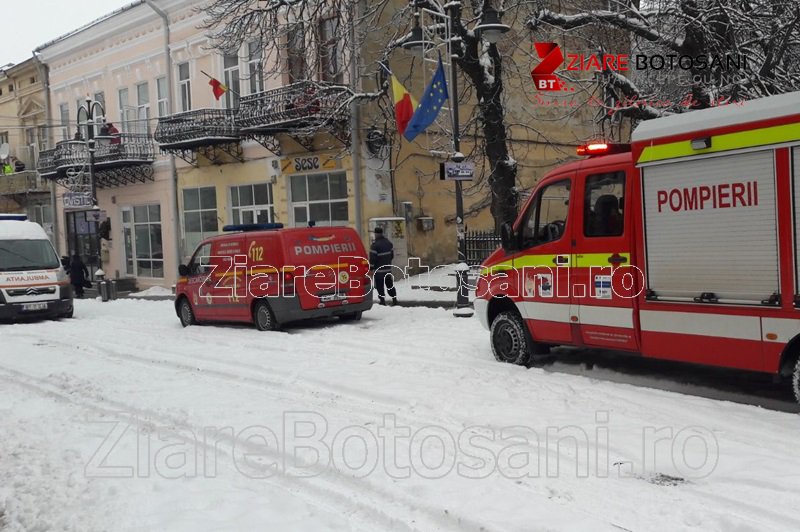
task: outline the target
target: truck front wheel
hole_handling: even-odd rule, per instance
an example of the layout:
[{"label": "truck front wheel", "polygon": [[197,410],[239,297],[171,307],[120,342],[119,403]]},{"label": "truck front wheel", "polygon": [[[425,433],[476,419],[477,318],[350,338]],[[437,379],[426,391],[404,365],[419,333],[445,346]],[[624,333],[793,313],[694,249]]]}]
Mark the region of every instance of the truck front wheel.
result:
[{"label": "truck front wheel", "polygon": [[500,313],[492,322],[490,334],[493,353],[496,359],[501,362],[525,366],[528,362],[533,351],[533,343],[521,317],[516,311],[506,311]]},{"label": "truck front wheel", "polygon": [[796,402],[800,403],[800,356],[795,363],[793,372],[791,377],[792,389]]}]

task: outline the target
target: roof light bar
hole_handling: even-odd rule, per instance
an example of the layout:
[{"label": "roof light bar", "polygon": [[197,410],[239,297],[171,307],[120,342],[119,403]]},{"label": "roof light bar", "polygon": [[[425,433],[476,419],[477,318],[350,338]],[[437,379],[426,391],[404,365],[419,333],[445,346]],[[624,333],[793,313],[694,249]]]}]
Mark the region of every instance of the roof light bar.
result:
[{"label": "roof light bar", "polygon": [[592,142],[581,146],[578,146],[576,151],[579,156],[593,156],[629,152],[631,149],[629,144],[621,143]]},{"label": "roof light bar", "polygon": [[29,217],[25,214],[4,214],[0,213],[0,221],[10,220],[15,221],[27,221]]},{"label": "roof light bar", "polygon": [[241,231],[241,232],[282,229],[285,226],[281,223],[263,223],[261,224],[237,224],[227,225],[222,228],[223,232],[234,232]]}]

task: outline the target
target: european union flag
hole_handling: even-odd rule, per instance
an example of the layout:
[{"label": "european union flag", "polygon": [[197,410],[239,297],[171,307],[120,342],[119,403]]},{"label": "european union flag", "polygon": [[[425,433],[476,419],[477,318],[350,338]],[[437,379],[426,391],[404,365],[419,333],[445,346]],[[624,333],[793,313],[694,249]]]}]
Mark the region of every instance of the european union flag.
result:
[{"label": "european union flag", "polygon": [[440,57],[438,62],[438,66],[434,75],[424,93],[417,108],[405,129],[404,136],[408,141],[412,141],[417,135],[425,130],[436,118],[441,108],[448,96],[445,74],[442,62]]}]

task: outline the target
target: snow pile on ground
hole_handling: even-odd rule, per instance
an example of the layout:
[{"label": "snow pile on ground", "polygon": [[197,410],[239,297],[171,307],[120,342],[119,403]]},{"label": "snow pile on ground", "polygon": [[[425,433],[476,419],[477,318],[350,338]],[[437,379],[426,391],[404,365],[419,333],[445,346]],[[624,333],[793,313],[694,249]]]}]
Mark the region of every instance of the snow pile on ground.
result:
[{"label": "snow pile on ground", "polygon": [[151,297],[156,296],[160,297],[165,296],[172,296],[173,292],[169,289],[164,287],[158,286],[154,286],[138,292],[128,294],[130,298],[131,297]]},{"label": "snow pile on ground", "polygon": [[171,301],[118,300],[110,302],[76,301],[76,319],[0,326],[0,530],[239,530],[243,529],[338,530],[800,530],[800,426],[797,415],[632,386],[499,364],[492,359],[487,334],[474,319],[455,319],[445,309],[376,307],[359,322],[323,321],[262,334],[249,326],[198,326],[181,329]]},{"label": "snow pile on ground", "polygon": [[[454,306],[457,298],[456,264],[449,264],[429,268],[418,275],[408,275],[398,268],[394,268],[395,284],[399,300],[452,303]],[[479,266],[473,266],[468,273],[468,284],[471,289],[469,299],[473,302],[475,295],[475,285],[479,270]],[[378,297],[377,291],[373,290],[375,301]]]}]

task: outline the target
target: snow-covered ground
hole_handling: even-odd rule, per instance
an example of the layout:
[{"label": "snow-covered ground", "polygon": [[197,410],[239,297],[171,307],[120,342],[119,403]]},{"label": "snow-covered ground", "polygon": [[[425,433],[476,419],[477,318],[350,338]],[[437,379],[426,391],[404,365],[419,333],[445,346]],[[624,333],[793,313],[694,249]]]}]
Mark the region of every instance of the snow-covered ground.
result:
[{"label": "snow-covered ground", "polygon": [[492,359],[486,333],[474,319],[456,319],[446,310],[422,308],[375,308],[357,323],[321,322],[263,334],[247,326],[181,328],[169,302],[77,300],[76,319],[0,326],[0,529],[17,530],[622,530],[800,530],[800,420],[797,415],[640,387],[498,364]]}]

